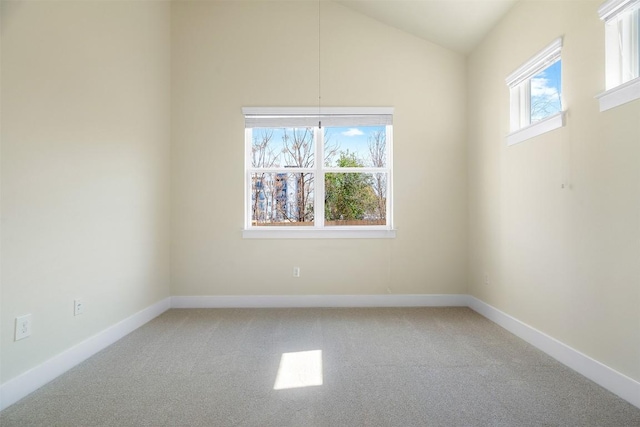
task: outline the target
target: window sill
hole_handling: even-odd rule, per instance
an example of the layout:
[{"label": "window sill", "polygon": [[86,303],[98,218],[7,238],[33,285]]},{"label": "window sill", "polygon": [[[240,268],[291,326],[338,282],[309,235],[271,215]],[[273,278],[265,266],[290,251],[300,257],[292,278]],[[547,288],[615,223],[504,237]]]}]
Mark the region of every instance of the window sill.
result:
[{"label": "window sill", "polygon": [[565,112],[563,111],[554,115],[537,122],[524,128],[518,130],[509,134],[506,138],[508,146],[521,142],[559,128],[563,127],[565,124]]},{"label": "window sill", "polygon": [[600,112],[608,110],[640,98],[640,76],[630,81],[608,90],[596,96],[599,101],[600,108]]},{"label": "window sill", "polygon": [[271,228],[269,229],[247,229],[243,230],[243,239],[340,239],[344,238],[351,239],[383,239],[396,237],[396,230],[380,229],[288,229],[284,230],[280,229],[275,230]]}]

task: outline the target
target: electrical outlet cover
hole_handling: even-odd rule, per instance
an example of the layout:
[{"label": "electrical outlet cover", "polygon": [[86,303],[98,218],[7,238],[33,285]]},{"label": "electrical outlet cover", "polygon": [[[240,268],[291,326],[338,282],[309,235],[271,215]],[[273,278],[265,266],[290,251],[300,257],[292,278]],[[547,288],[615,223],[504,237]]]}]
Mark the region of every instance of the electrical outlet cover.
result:
[{"label": "electrical outlet cover", "polygon": [[27,314],[22,316],[16,317],[15,332],[15,341],[23,339],[31,335],[31,314]]},{"label": "electrical outlet cover", "polygon": [[74,302],[74,316],[79,316],[77,315],[83,314],[84,310],[84,304],[82,300],[83,299],[75,299]]}]

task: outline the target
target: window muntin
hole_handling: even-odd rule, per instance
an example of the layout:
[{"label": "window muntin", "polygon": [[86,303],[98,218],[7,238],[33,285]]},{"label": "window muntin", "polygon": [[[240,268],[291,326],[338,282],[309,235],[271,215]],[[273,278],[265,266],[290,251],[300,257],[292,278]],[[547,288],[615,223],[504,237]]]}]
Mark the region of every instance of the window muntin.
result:
[{"label": "window muntin", "polygon": [[[245,230],[281,230],[312,229],[391,230],[391,114],[377,114],[381,109],[375,109],[374,114],[316,114],[311,114],[311,109],[295,109],[296,114],[287,114],[280,109],[276,115],[269,112],[274,109],[257,109],[245,108],[246,164],[246,213]],[[299,126],[322,121],[322,126]],[[262,110],[269,114],[255,114],[252,110]],[[316,162],[316,158],[322,158],[324,162]],[[296,126],[287,126],[288,122]]]}]

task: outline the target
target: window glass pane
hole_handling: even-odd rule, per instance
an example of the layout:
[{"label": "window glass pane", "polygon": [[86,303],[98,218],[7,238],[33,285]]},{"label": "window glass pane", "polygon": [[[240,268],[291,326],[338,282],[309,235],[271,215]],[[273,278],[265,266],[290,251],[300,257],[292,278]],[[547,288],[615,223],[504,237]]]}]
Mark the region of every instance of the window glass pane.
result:
[{"label": "window glass pane", "polygon": [[387,173],[325,173],[325,226],[351,226],[386,225]]},{"label": "window glass pane", "polygon": [[325,166],[330,167],[386,167],[386,126],[360,126],[358,127],[328,127],[324,129],[324,136],[325,144],[324,148],[325,158]]},{"label": "window glass pane", "polygon": [[277,168],[290,167],[314,167],[314,161],[315,152],[314,143],[314,132],[312,128],[254,128],[252,131],[252,167],[260,168],[279,167]]},{"label": "window glass pane", "polygon": [[562,111],[561,100],[561,61],[559,60],[531,78],[531,104],[530,108],[531,114],[531,124]]},{"label": "window glass pane", "polygon": [[280,172],[278,173],[251,173],[251,220],[253,226],[284,226],[291,225],[300,226],[313,225],[314,205],[314,175],[309,173],[290,173]]},{"label": "window glass pane", "polygon": [[638,77],[640,70],[640,57],[639,53],[640,49],[640,31],[638,31],[640,20],[640,16],[638,13],[639,6],[634,6],[629,9],[619,14],[615,22],[617,31],[615,43],[619,44],[620,78],[620,83],[625,83]]}]

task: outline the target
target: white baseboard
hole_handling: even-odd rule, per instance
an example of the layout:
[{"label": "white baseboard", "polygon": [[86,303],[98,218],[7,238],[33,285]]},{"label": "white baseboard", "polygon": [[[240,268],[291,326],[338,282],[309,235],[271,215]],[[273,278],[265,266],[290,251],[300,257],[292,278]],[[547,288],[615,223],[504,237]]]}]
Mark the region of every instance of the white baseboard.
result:
[{"label": "white baseboard", "polygon": [[408,294],[383,294],[379,295],[269,295],[247,296],[175,296],[171,298],[171,308],[277,308],[344,307],[444,307],[467,306],[467,295],[451,294],[438,295]]},{"label": "white baseboard", "polygon": [[634,380],[597,361],[550,336],[532,327],[480,300],[472,296],[468,296],[468,307],[546,353],[560,362],[622,398],[640,409],[640,382]]},{"label": "white baseboard", "polygon": [[170,308],[170,298],[166,298],[158,302],[68,349],[62,353],[10,380],[0,386],[0,410],[6,408],[57,377],[138,328]]}]

